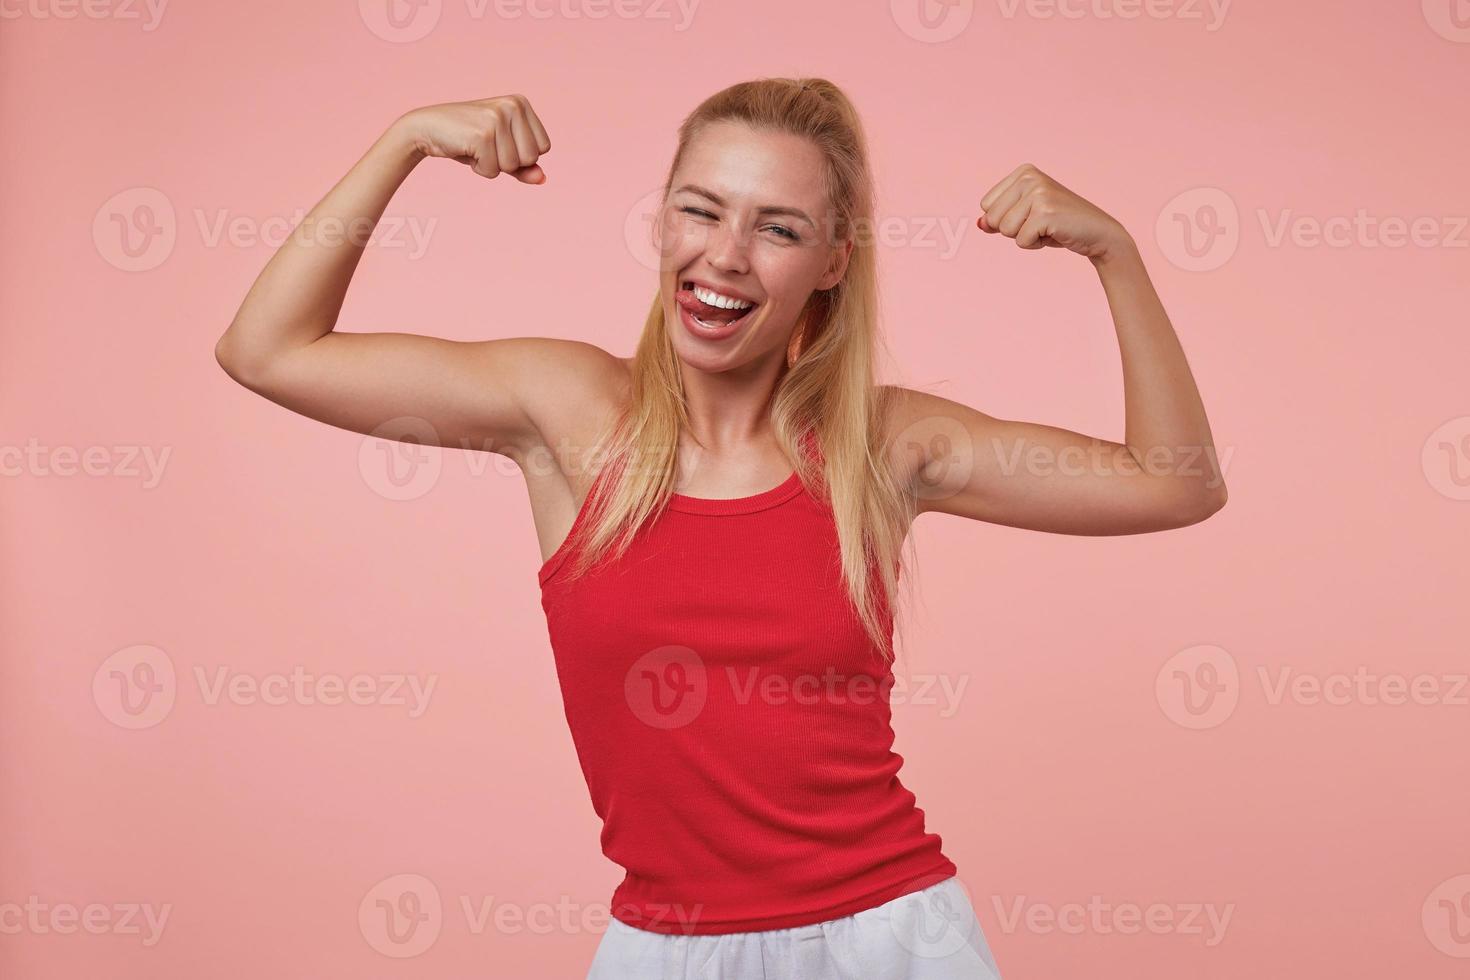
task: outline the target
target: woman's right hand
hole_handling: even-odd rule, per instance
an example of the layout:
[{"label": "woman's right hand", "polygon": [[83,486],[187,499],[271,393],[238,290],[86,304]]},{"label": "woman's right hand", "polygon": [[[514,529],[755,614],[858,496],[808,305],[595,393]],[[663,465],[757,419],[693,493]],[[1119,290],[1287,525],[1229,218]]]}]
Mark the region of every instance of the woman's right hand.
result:
[{"label": "woman's right hand", "polygon": [[528,99],[524,95],[512,94],[473,101],[437,104],[414,109],[400,117],[398,123],[417,151],[425,156],[441,157],[465,163],[477,174],[490,179],[507,172],[524,183],[541,184],[547,177],[536,161],[550,150],[550,141],[545,129]]}]

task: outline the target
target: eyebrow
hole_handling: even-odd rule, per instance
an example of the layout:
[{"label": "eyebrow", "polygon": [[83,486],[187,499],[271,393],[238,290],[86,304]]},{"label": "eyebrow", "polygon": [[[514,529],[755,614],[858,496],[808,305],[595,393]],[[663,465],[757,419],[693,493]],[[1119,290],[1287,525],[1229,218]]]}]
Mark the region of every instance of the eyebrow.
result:
[{"label": "eyebrow", "polygon": [[[805,221],[815,229],[816,223],[805,212],[797,208],[787,206],[765,205],[757,209],[758,214],[790,216]],[[699,185],[687,184],[676,189],[675,193],[686,191],[699,195],[722,207],[727,206],[727,202],[717,194],[710,190]]]}]

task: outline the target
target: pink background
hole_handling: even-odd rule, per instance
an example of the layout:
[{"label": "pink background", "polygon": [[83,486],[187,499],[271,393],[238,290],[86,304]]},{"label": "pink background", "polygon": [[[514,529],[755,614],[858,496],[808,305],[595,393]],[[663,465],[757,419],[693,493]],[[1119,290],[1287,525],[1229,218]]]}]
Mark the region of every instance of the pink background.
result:
[{"label": "pink background", "polygon": [[[0,364],[0,587],[0,975],[18,978],[583,976],[619,871],[605,860],[560,706],[535,580],[540,558],[521,479],[503,458],[448,449],[420,462],[406,490],[387,478],[381,444],[294,415],[237,386],[215,365],[211,349],[272,249],[244,233],[277,232],[322,196],[398,112],[425,103],[525,92],[553,135],[546,187],[484,181],[445,160],[422,165],[389,206],[400,239],[367,254],[339,325],[473,338],[550,334],[630,353],[656,282],[626,235],[667,165],[678,120],[710,91],[756,75],[822,74],[848,89],[869,126],[883,214],[898,232],[882,254],[891,378],[1010,417],[1123,436],[1117,347],[1093,268],[1072,254],[1025,251],[971,228],[984,190],[1027,160],[1106,209],[1132,230],[1188,353],[1227,466],[1230,504],[1202,526],[1138,537],[1090,539],[1028,533],[935,514],[917,524],[923,599],[905,656],[914,698],[894,708],[905,777],[960,869],[1006,977],[1462,976],[1470,962],[1470,779],[1466,779],[1470,485],[1470,230],[1466,230],[1470,11],[1445,4],[1236,3],[1219,15],[1191,2],[1134,10],[1125,3],[935,5],[927,29],[912,4],[701,3],[687,24],[674,4],[541,3],[538,18],[454,0],[403,8],[395,29],[382,2],[169,4],[155,24],[144,7],[26,0],[0,26],[0,298],[5,344]],[[295,670],[366,683],[435,679],[427,708],[214,697],[217,673],[261,680]],[[375,900],[410,888],[442,902],[409,949],[374,932]],[[1310,225],[1362,213],[1376,221],[1421,219],[1419,240],[1396,245],[1372,227],[1326,244]],[[1374,675],[1333,703],[1277,686],[1282,678],[1349,678]],[[173,699],[119,702],[117,676],[143,679],[138,660]],[[1175,924],[1130,933],[1127,902]],[[154,937],[127,904],[169,911]],[[1192,905],[1230,915],[1223,936]],[[1395,676],[1421,694],[1394,705]],[[432,229],[420,253],[404,232]],[[216,237],[221,215],[243,233]]]}]

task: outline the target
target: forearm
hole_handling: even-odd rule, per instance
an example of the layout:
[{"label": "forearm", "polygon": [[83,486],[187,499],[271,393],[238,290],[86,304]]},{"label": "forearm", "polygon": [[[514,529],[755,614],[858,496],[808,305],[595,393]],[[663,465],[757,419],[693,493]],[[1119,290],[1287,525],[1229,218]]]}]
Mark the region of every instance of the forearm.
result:
[{"label": "forearm", "polygon": [[1122,360],[1126,416],[1125,445],[1146,472],[1178,480],[1185,489],[1205,499],[1223,501],[1224,485],[1204,405],[1175,331],[1152,284],[1133,239],[1124,232],[1102,255],[1092,259],[1105,292],[1117,334]]},{"label": "forearm", "polygon": [[337,184],[321,199],[274,254],[255,281],[215,350],[222,365],[241,371],[258,370],[279,354],[306,345],[331,332],[338,318],[350,281],[370,236],[396,190],[423,156],[406,132],[401,118],[386,130]]}]

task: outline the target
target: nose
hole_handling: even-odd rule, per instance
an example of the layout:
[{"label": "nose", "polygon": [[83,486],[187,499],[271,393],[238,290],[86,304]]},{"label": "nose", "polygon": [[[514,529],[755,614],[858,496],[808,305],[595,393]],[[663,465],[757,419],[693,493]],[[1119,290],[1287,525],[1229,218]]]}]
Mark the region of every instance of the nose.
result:
[{"label": "nose", "polygon": [[706,257],[711,264],[724,272],[732,274],[744,274],[749,271],[747,250],[748,244],[747,236],[735,222],[721,223],[711,232],[706,244]]}]

